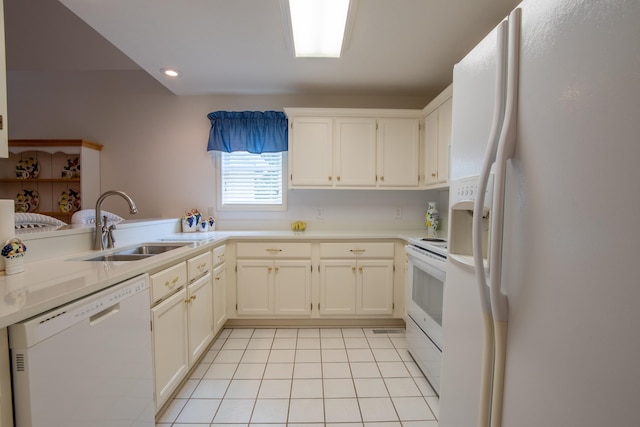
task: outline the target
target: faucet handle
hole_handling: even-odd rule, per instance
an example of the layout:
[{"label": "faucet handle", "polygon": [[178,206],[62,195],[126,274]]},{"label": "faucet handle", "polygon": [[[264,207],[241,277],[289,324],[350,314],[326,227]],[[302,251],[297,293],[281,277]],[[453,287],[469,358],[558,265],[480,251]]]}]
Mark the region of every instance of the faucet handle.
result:
[{"label": "faucet handle", "polygon": [[113,232],[116,228],[116,224],[112,224],[112,225],[108,227],[107,236],[107,248],[114,248],[115,240]]}]

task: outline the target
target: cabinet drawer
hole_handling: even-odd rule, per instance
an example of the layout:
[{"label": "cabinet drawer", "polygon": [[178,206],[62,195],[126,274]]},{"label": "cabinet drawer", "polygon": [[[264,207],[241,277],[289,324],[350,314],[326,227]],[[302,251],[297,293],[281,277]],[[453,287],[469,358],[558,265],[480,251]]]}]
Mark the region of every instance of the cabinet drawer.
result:
[{"label": "cabinet drawer", "polygon": [[240,258],[311,258],[311,243],[266,243],[258,242],[256,243],[237,243],[237,257]]},{"label": "cabinet drawer", "polygon": [[352,242],[348,243],[344,242],[338,243],[320,243],[320,258],[350,258],[354,257],[369,258],[394,258],[394,244],[391,242],[364,242],[360,243]]},{"label": "cabinet drawer", "polygon": [[213,266],[217,266],[225,262],[225,253],[226,247],[227,246],[223,245],[213,249]]},{"label": "cabinet drawer", "polygon": [[211,252],[207,252],[200,255],[196,256],[192,258],[187,261],[188,281],[191,281],[200,276],[206,272],[211,270],[212,266],[212,259]]},{"label": "cabinet drawer", "polygon": [[150,276],[151,290],[152,301],[155,302],[165,297],[187,283],[187,270],[186,263],[182,262]]}]

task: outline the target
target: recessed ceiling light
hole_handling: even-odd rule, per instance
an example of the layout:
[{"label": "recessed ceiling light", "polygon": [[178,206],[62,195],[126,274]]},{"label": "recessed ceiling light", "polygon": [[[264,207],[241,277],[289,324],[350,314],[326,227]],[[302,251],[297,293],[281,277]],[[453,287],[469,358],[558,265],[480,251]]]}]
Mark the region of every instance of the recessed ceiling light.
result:
[{"label": "recessed ceiling light", "polygon": [[171,68],[162,68],[160,71],[165,75],[171,77],[178,77],[182,75],[182,74],[179,70]]},{"label": "recessed ceiling light", "polygon": [[347,17],[349,13],[350,5],[350,0],[288,0],[288,7],[294,48],[296,57],[341,57],[347,25]]}]

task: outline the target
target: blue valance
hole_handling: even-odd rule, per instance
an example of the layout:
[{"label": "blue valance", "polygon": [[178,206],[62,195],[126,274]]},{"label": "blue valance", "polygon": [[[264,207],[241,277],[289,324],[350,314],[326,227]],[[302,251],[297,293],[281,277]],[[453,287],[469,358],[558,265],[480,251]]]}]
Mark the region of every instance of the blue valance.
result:
[{"label": "blue valance", "polygon": [[272,111],[259,112],[255,111],[230,112],[226,111],[216,111],[207,115],[211,122],[211,127],[207,151],[222,151],[226,152],[245,151],[255,154],[288,151],[288,127],[286,115],[282,112]]}]

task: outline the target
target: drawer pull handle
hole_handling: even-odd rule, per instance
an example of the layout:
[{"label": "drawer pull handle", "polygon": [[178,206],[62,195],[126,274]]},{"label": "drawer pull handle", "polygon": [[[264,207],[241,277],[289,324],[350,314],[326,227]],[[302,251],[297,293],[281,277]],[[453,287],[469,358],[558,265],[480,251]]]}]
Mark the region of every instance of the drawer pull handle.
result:
[{"label": "drawer pull handle", "polygon": [[352,249],[349,251],[355,254],[361,254],[365,252],[367,250],[363,249]]},{"label": "drawer pull handle", "polygon": [[215,280],[219,281],[220,279],[220,277],[215,277]]},{"label": "drawer pull handle", "polygon": [[179,279],[179,277],[177,276],[171,280],[167,280],[165,283],[165,286],[170,287],[174,286],[177,282]]},{"label": "drawer pull handle", "polygon": [[190,300],[195,300],[197,296],[198,295],[194,295],[190,297]]},{"label": "drawer pull handle", "polygon": [[272,254],[274,254],[282,252],[282,249],[272,248],[268,248],[270,249],[266,249],[266,251]]}]

